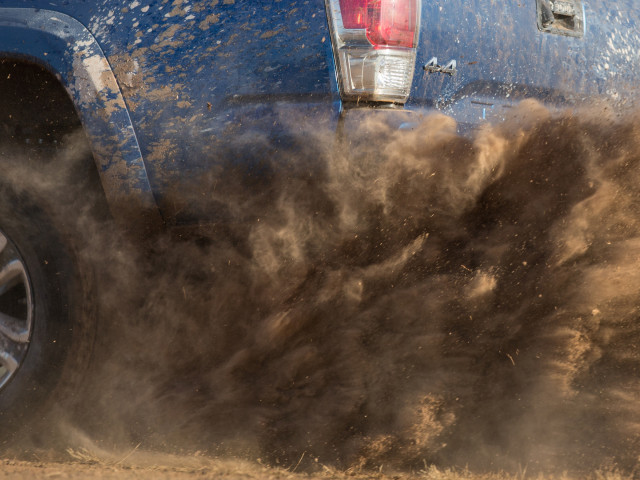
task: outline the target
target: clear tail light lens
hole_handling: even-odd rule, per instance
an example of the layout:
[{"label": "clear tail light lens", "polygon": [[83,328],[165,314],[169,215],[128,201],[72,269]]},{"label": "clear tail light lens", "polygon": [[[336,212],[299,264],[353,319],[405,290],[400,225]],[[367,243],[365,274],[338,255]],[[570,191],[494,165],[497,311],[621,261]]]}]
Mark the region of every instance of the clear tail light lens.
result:
[{"label": "clear tail light lens", "polygon": [[419,30],[420,0],[326,0],[332,36],[332,40],[338,71],[341,94],[344,100],[365,100],[404,103],[408,97],[412,81],[416,58],[416,49]]}]

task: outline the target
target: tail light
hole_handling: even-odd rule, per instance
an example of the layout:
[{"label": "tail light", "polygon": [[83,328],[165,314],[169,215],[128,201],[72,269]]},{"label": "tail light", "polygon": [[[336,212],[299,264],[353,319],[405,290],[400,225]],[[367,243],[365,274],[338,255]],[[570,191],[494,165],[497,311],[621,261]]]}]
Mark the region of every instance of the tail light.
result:
[{"label": "tail light", "polygon": [[416,50],[420,21],[420,0],[326,0],[342,98],[347,101],[356,101],[363,100],[404,103],[408,97],[412,81],[416,58]]}]

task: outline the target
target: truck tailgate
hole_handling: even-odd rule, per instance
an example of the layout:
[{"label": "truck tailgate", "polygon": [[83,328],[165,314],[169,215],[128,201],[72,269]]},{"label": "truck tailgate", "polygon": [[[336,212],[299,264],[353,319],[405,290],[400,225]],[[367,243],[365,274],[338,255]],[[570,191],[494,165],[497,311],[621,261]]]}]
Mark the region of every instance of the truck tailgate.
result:
[{"label": "truck tailgate", "polygon": [[[637,28],[640,11],[632,0],[624,0],[613,3],[600,0],[556,2],[558,10],[567,5],[574,8],[583,18],[577,19],[575,32],[565,32],[561,28],[544,31],[539,27],[541,8],[554,2],[539,0],[438,0],[423,2],[418,57],[411,96],[406,106],[436,107],[454,115],[459,121],[475,123],[484,119],[503,117],[504,110],[520,99],[533,97],[552,105],[580,104],[598,97],[619,106],[633,107],[640,68],[640,37]],[[455,75],[445,71],[427,71],[423,67],[436,57],[438,65],[445,66],[455,60]],[[557,26],[567,18],[556,14]]]}]

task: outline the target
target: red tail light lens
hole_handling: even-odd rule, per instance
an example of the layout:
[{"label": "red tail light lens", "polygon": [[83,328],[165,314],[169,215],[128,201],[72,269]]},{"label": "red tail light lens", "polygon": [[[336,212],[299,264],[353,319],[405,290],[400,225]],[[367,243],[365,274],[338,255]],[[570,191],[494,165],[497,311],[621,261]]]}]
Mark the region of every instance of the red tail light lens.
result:
[{"label": "red tail light lens", "polygon": [[339,3],[342,16],[342,22],[345,29],[363,29],[366,25],[366,19],[367,5],[370,0],[340,0]]},{"label": "red tail light lens", "polygon": [[416,2],[411,0],[374,0],[368,2],[367,15],[367,25],[366,29],[368,38],[375,46],[397,46],[411,48],[414,46],[415,31],[416,25]]},{"label": "red tail light lens", "polygon": [[339,0],[342,17],[342,21],[344,29],[365,29],[367,37],[374,46],[396,46],[412,48],[414,44],[416,25],[416,0]]},{"label": "red tail light lens", "polygon": [[338,78],[343,99],[355,101],[366,100],[403,103],[407,100],[410,91],[415,65],[417,41],[418,37],[421,0],[325,0],[330,21],[333,47],[339,74]]}]

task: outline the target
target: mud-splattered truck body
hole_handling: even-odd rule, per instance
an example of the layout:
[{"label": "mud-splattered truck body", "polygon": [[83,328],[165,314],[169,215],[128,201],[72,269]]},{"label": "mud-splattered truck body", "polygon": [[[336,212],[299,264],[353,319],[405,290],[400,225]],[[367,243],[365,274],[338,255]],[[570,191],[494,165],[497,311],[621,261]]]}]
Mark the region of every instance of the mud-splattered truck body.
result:
[{"label": "mud-splattered truck body", "polygon": [[[298,133],[314,128],[330,133],[325,141],[345,136],[371,115],[383,116],[399,128],[410,128],[430,113],[440,110],[456,119],[462,131],[501,118],[522,99],[533,98],[553,108],[597,102],[632,108],[640,75],[640,9],[634,0],[281,0],[1,0],[0,5],[0,135],[31,146],[58,142],[70,132],[60,122],[82,128],[89,142],[100,188],[113,217],[126,229],[144,223],[173,226],[226,220],[214,204],[190,200],[205,197],[211,183],[198,181],[212,171],[232,165],[259,166],[261,156],[289,149]],[[52,262],[51,243],[29,246],[37,234],[22,238],[20,231],[41,217],[22,215],[17,225],[0,224],[2,245],[6,245],[1,278],[4,290],[19,286],[22,307],[10,316],[0,316],[0,413],[6,425],[18,425],[36,389],[46,393],[55,375],[42,376],[65,358],[72,331],[53,318],[78,315],[64,294],[58,302],[41,296],[38,291],[68,292],[68,280],[48,271]],[[299,159],[313,167],[313,158]]]},{"label": "mud-splattered truck body", "polygon": [[[639,11],[631,0],[614,3],[601,0],[556,2],[558,13],[546,29],[541,18],[553,2],[534,0],[511,2],[447,0],[418,2],[415,58],[410,58],[408,95],[402,99],[392,96],[374,104],[367,101],[374,97],[356,93],[341,100],[337,40],[328,13],[342,14],[339,9],[358,8],[367,2],[284,1],[138,1],[64,2],[4,0],[0,12],[0,52],[3,58],[38,64],[54,75],[71,97],[82,125],[88,134],[107,197],[113,201],[124,195],[137,199],[144,208],[155,209],[169,223],[196,222],[216,212],[192,212],[187,204],[175,208],[164,199],[177,180],[196,178],[222,155],[231,155],[243,135],[284,136],[291,125],[285,125],[287,117],[337,130],[353,109],[384,108],[411,112],[415,118],[438,108],[462,123],[475,124],[503,116],[505,111],[523,98],[537,98],[552,105],[578,104],[594,96],[616,101],[633,99],[640,65],[640,35],[636,29]],[[569,9],[570,16],[563,16],[561,8]],[[1,118],[4,125],[11,125],[11,119]]]}]

